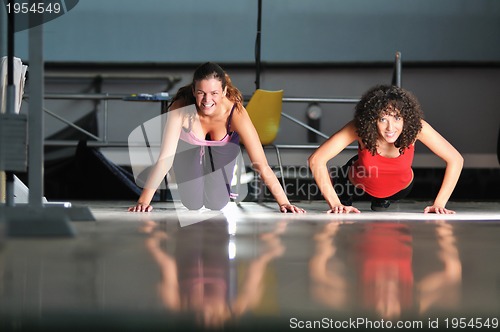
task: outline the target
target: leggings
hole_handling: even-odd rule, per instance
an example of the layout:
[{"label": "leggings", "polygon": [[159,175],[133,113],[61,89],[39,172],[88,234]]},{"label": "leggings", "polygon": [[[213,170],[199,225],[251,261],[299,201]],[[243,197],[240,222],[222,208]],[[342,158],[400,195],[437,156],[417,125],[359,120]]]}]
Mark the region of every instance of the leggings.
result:
[{"label": "leggings", "polygon": [[[220,210],[228,203],[230,198],[231,182],[233,175],[235,164],[240,151],[239,145],[231,142],[223,146],[204,146],[192,145],[183,141],[179,141],[178,151],[174,159],[173,168],[178,187],[181,202],[187,208],[191,210],[198,210],[204,206],[209,209],[214,210]],[[205,152],[200,152],[201,148]]]},{"label": "leggings", "polygon": [[365,192],[361,189],[354,186],[350,181],[348,177],[348,173],[351,166],[358,158],[358,155],[354,155],[344,166],[335,169],[337,174],[333,174],[331,178],[332,182],[342,204],[345,205],[352,205],[353,197],[357,197],[366,196],[370,197],[372,201],[383,201],[387,200],[392,201],[396,201],[405,198],[411,191],[414,183],[413,178],[411,183],[405,188],[395,194],[388,197],[380,198],[374,197]]}]

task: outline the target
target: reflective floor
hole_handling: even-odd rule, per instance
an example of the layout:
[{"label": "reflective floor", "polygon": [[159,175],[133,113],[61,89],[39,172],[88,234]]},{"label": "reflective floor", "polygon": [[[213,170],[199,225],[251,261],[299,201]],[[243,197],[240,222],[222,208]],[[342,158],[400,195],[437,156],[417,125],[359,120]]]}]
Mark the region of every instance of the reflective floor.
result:
[{"label": "reflective floor", "polygon": [[127,213],[126,209],[131,202],[73,202],[74,205],[89,206],[96,221],[72,221],[75,237],[2,237],[0,253],[0,331],[59,330],[78,330],[161,331],[223,328],[235,331],[265,329],[277,331],[309,327],[372,329],[403,327],[416,329],[480,327],[495,330],[500,326],[500,202],[451,202],[448,207],[456,210],[458,214],[446,216],[421,213],[427,202],[406,201],[392,206],[390,212],[370,212],[368,202],[361,202],[356,206],[363,211],[358,215],[328,215],[324,201],[296,203],[309,211],[306,215],[279,214],[274,203],[230,203],[221,213],[209,211],[188,211],[172,203],[157,203],[152,213]]}]

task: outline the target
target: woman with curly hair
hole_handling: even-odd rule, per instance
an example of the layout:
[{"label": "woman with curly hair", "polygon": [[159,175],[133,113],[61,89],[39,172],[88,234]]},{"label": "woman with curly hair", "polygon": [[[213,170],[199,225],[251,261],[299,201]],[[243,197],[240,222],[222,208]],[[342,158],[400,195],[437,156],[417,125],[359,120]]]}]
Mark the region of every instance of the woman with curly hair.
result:
[{"label": "woman with curly hair", "polygon": [[236,160],[240,152],[240,138],[244,145],[253,164],[279,205],[279,210],[283,212],[302,213],[304,210],[290,203],[276,176],[269,166],[257,133],[246,110],[243,106],[241,93],[232,83],[226,72],[218,65],[210,61],[201,65],[195,70],[191,84],[181,88],[173,99],[168,112],[159,156],[150,173],[137,203],[127,210],[131,212],[148,212],[152,210],[150,203],[159,185],[169,170],[173,167],[181,201],[188,210],[197,210],[203,207],[213,210],[220,210],[229,202],[231,181]]},{"label": "woman with curly hair", "polygon": [[[423,113],[415,96],[407,90],[395,86],[379,85],[367,91],[356,106],[354,119],[333,135],[316,150],[308,159],[310,168],[317,184],[330,208],[329,213],[338,213],[361,212],[351,204],[353,195],[368,194],[371,198],[371,209],[375,211],[385,211],[392,202],[406,197],[411,190],[414,178],[414,174],[411,167],[414,155],[415,143],[418,139],[438,156],[446,162],[446,169],[441,187],[432,205],[425,207],[424,213],[450,214],[455,212],[445,207],[458,181],[463,165],[463,158],[457,150],[423,119]],[[347,146],[354,141],[358,141],[358,153],[331,178],[327,168],[327,162],[339,154]]]}]

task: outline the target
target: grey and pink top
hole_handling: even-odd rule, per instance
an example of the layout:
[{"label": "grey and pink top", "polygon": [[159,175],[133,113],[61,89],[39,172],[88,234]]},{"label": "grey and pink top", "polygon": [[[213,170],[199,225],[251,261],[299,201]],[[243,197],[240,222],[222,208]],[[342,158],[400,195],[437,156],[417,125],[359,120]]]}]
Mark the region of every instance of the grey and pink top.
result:
[{"label": "grey and pink top", "polygon": [[205,139],[201,139],[194,135],[190,128],[185,128],[183,127],[180,135],[180,139],[185,142],[191,145],[200,146],[200,165],[202,162],[205,151],[204,146],[215,147],[221,147],[231,143],[235,144],[239,144],[239,135],[235,132],[230,130],[231,121],[233,113],[236,107],[236,104],[234,104],[229,115],[226,126],[226,135],[220,140],[215,141],[208,139],[208,134]]}]

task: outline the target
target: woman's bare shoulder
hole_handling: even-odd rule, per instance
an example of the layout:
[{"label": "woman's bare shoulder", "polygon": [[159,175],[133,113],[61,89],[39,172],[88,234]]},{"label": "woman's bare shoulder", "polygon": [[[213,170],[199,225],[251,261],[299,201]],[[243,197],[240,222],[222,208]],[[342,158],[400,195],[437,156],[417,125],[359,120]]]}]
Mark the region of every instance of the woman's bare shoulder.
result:
[{"label": "woman's bare shoulder", "polygon": [[176,99],[169,107],[169,111],[172,111],[181,109],[189,105],[187,103],[185,100],[181,99]]}]

